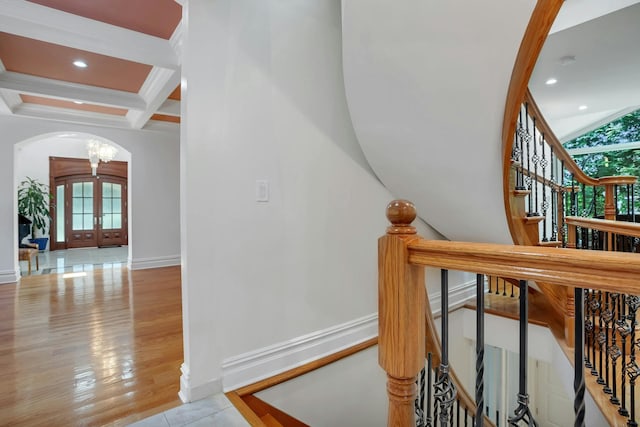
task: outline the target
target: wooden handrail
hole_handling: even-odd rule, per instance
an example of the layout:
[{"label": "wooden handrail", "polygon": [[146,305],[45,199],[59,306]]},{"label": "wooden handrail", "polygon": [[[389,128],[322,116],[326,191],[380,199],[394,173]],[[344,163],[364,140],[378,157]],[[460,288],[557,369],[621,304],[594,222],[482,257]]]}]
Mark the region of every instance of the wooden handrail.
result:
[{"label": "wooden handrail", "polygon": [[524,246],[446,241],[434,241],[417,239],[408,244],[409,264],[420,265],[537,281],[542,281],[549,284],[588,288],[614,292],[624,292],[632,294],[640,294],[640,265],[637,254],[614,252],[587,251],[561,248],[552,248],[536,246]]},{"label": "wooden handrail", "polygon": [[601,219],[570,216],[565,218],[565,224],[586,228],[628,236],[640,238],[640,224],[631,222],[623,221]]}]

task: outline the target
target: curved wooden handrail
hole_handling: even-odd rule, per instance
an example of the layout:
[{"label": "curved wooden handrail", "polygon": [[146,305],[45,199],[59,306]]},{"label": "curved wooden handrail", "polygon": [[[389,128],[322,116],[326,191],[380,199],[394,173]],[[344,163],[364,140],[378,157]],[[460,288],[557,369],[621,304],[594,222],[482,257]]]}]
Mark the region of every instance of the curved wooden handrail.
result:
[{"label": "curved wooden handrail", "polygon": [[512,188],[510,178],[512,150],[517,118],[527,89],[528,83],[539,55],[553,23],[564,0],[538,0],[527,27],[516,58],[507,94],[503,123],[502,137],[503,149],[503,197],[509,230],[514,242],[519,242],[526,233],[520,224],[512,219],[511,196]]},{"label": "curved wooden handrail", "polygon": [[422,239],[415,239],[408,244],[409,264],[427,266],[543,282],[551,284],[595,289],[613,292],[622,292],[632,294],[640,294],[640,265],[637,254],[616,252],[587,251],[574,249],[556,248],[447,241],[433,241]]},{"label": "curved wooden handrail", "polygon": [[544,138],[547,144],[553,148],[553,152],[557,159],[563,162],[566,169],[571,172],[578,183],[594,186],[615,185],[633,184],[638,179],[634,176],[629,176],[625,175],[596,178],[591,177],[585,174],[575,162],[572,156],[566,150],[548,124],[536,103],[530,91],[527,89],[524,100],[528,103],[528,108],[532,116],[536,118],[536,126],[540,132],[544,134]]},{"label": "curved wooden handrail", "polygon": [[580,217],[573,216],[565,217],[565,224],[576,226],[628,236],[640,238],[640,224],[631,222]]}]

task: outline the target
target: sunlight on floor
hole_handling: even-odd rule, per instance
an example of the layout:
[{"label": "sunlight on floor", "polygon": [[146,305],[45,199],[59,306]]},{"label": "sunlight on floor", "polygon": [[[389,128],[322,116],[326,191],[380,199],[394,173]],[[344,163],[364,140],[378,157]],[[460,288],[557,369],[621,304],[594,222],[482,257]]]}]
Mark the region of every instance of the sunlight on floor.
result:
[{"label": "sunlight on floor", "polygon": [[[38,254],[39,260],[39,268],[37,271],[32,264],[32,275],[80,273],[90,271],[97,269],[116,268],[121,268],[127,266],[128,250],[128,246],[120,246],[122,247],[88,248],[72,249],[52,251],[43,251]],[[28,275],[26,261],[20,261],[21,276]]]}]

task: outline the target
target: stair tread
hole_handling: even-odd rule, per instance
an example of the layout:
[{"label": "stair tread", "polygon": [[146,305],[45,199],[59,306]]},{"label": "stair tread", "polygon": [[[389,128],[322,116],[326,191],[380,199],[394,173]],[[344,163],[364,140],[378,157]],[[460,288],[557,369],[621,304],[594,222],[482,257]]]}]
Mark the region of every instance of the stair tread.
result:
[{"label": "stair tread", "polygon": [[283,427],[283,425],[274,417],[269,413],[268,413],[264,415],[260,417],[260,418],[267,427]]}]

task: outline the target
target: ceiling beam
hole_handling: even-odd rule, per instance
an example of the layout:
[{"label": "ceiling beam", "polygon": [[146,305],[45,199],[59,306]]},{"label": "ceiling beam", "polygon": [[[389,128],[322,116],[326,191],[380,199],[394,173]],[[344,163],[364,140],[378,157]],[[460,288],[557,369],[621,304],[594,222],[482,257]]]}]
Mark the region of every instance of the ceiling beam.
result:
[{"label": "ceiling beam", "polygon": [[107,114],[62,108],[33,104],[23,104],[15,108],[14,113],[17,116],[28,117],[59,121],[92,125],[105,126],[121,128],[129,128],[128,122],[124,116],[118,116]]},{"label": "ceiling beam", "polygon": [[46,96],[66,100],[77,100],[94,104],[130,109],[144,110],[148,107],[146,103],[138,94],[127,92],[50,79],[6,71],[0,74],[0,89],[4,89],[11,90],[16,92],[38,96]]},{"label": "ceiling beam", "polygon": [[0,29],[5,32],[25,37],[141,63],[172,69],[177,69],[179,65],[179,59],[170,41],[57,10],[26,1],[20,0],[0,0]]},{"label": "ceiling beam", "polygon": [[171,99],[166,99],[158,109],[156,113],[171,116],[175,116],[179,117],[181,114],[181,105],[180,101]]},{"label": "ceiling beam", "polygon": [[139,94],[146,102],[147,106],[144,110],[130,110],[126,116],[133,128],[137,129],[141,129],[175,89],[180,84],[181,74],[179,71],[164,69],[158,67],[154,67],[140,89]]}]

